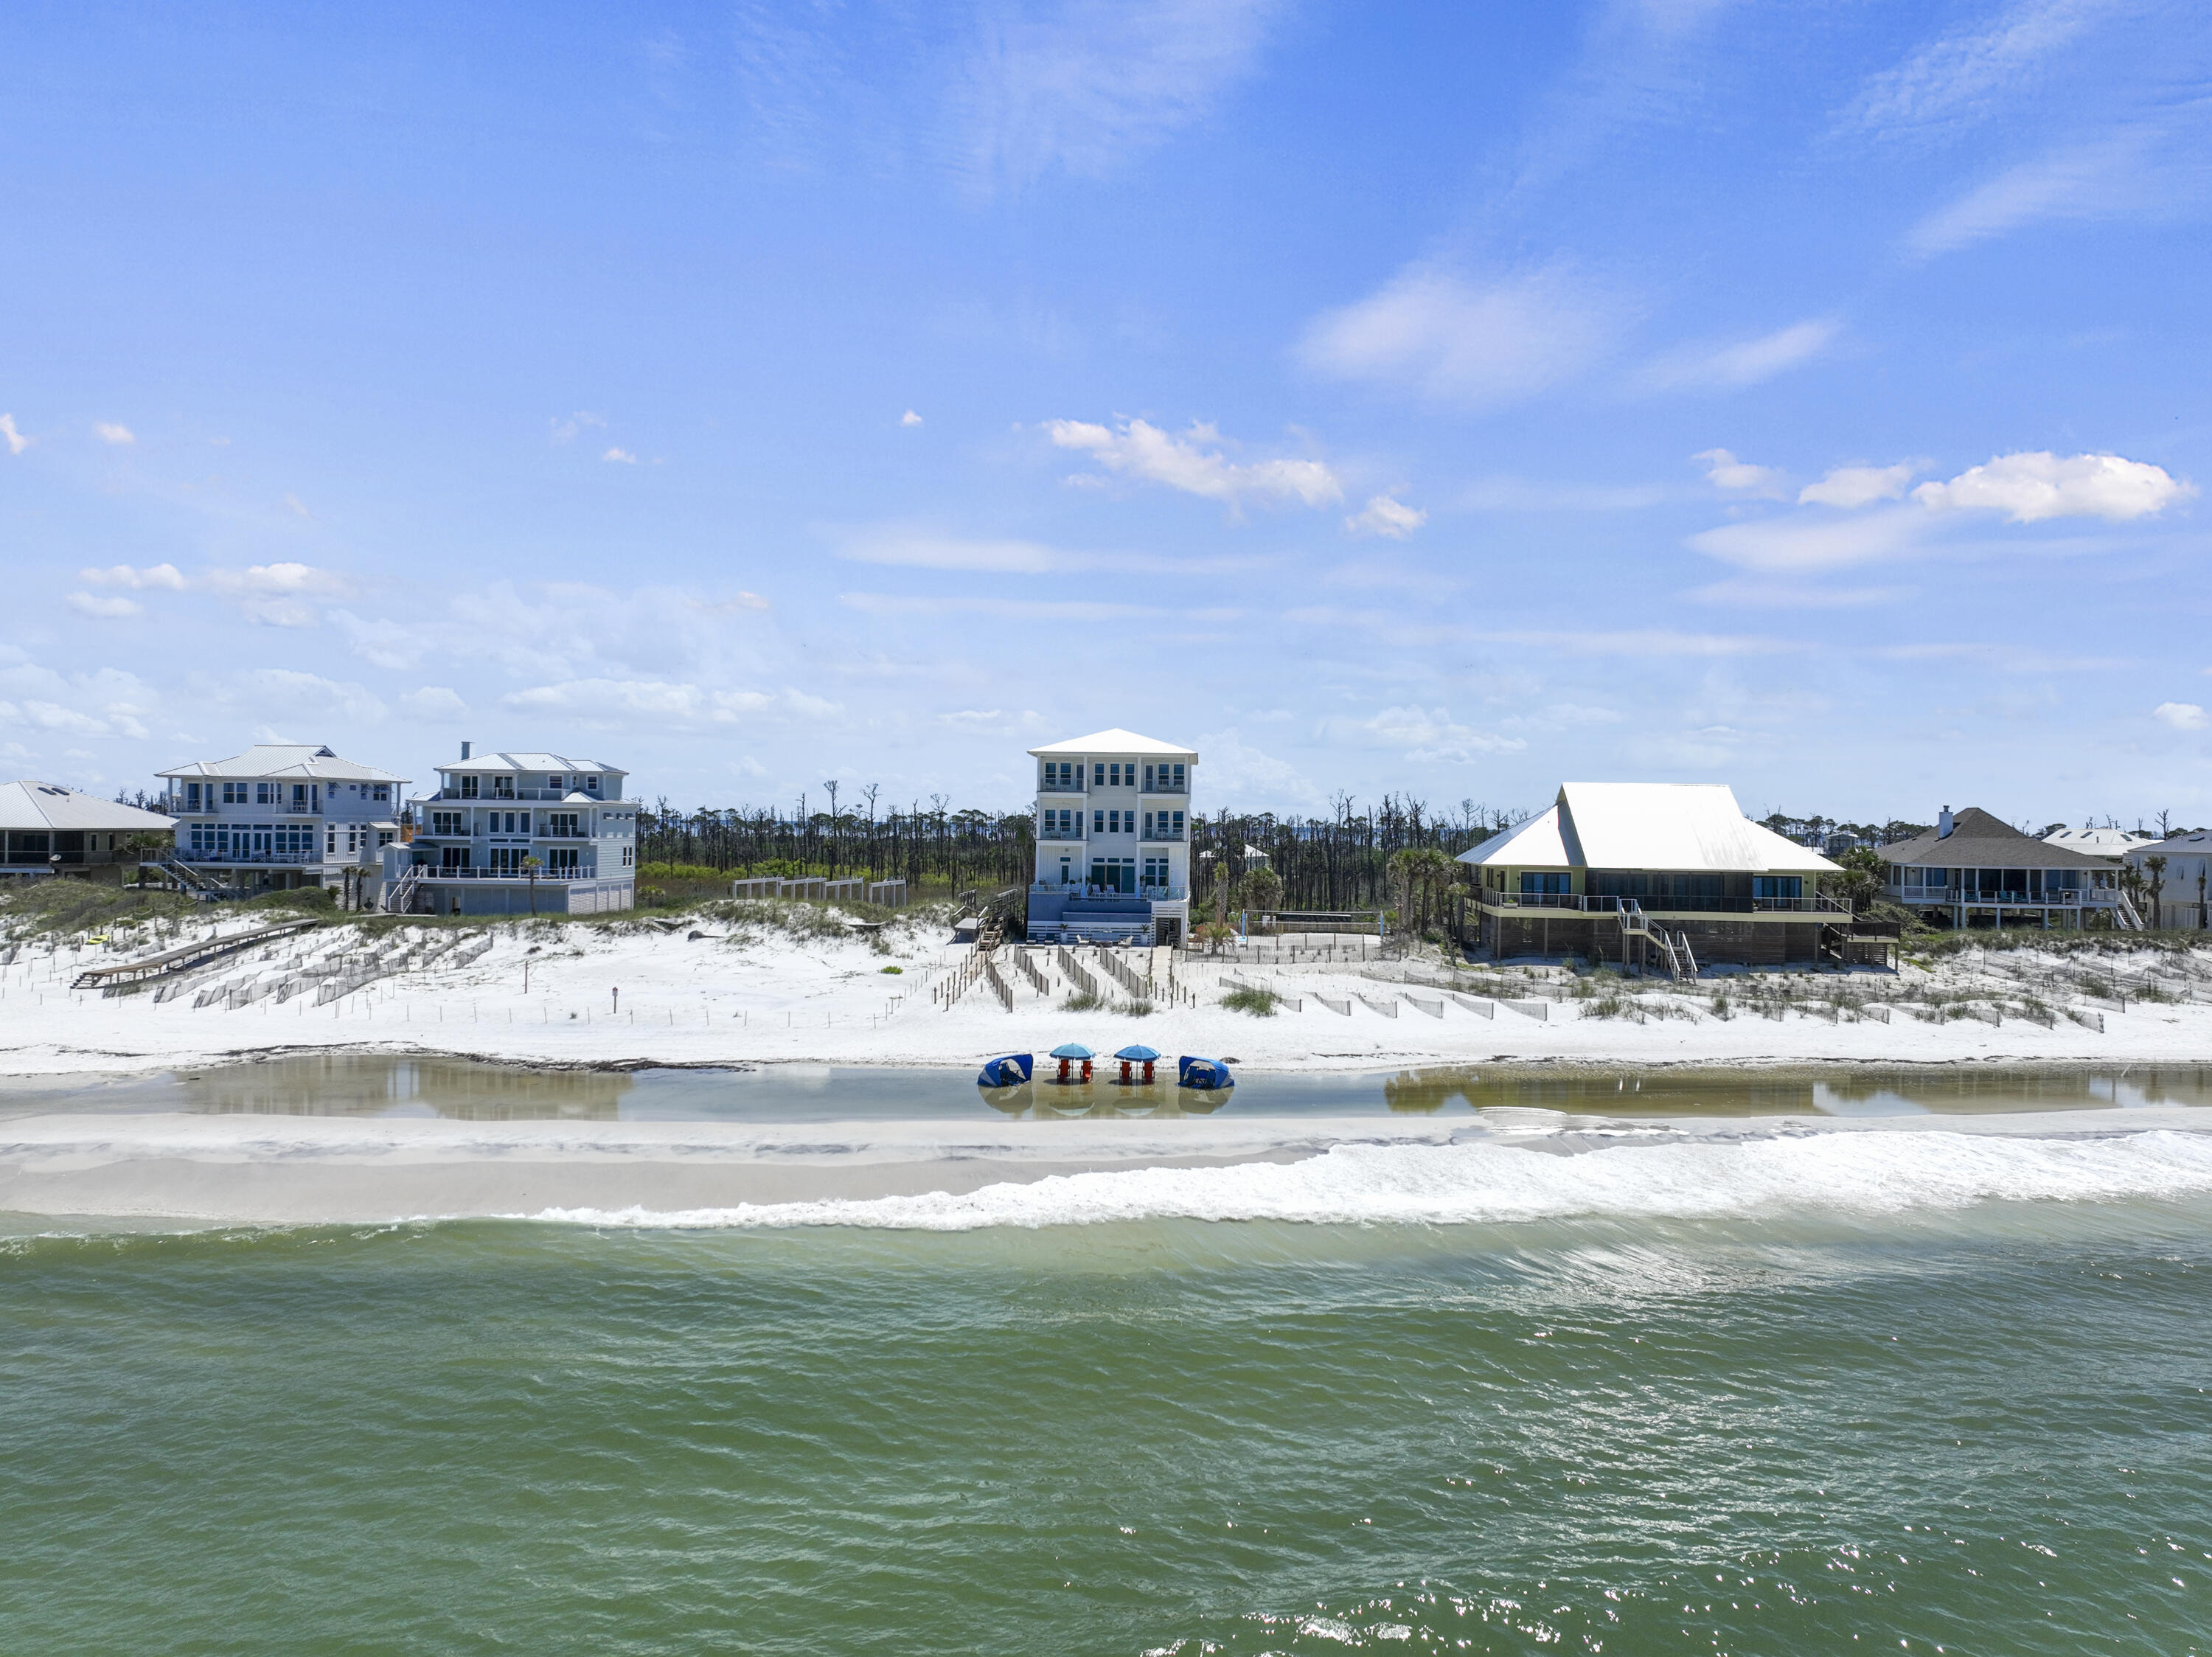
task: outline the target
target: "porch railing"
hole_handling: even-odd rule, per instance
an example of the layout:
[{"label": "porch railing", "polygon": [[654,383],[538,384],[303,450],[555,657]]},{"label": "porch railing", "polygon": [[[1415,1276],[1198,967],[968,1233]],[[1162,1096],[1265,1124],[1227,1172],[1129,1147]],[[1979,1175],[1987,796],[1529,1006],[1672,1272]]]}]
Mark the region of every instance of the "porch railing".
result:
[{"label": "porch railing", "polygon": [[1546,909],[1608,915],[1621,912],[1625,905],[1640,905],[1649,913],[1798,913],[1849,915],[1848,907],[1826,894],[1794,898],[1647,895],[1634,897],[1574,893],[1530,893],[1480,888],[1474,893],[1476,903],[1494,909]]}]

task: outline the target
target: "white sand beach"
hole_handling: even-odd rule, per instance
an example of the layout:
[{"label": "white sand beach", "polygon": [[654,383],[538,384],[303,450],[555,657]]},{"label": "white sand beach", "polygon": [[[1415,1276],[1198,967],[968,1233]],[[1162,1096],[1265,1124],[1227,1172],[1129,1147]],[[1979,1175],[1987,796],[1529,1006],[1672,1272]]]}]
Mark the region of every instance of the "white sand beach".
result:
[{"label": "white sand beach", "polygon": [[[1118,956],[1159,989],[1149,1016],[1129,1015],[1127,995],[1085,951],[1108,1006],[1066,1011],[1072,984],[1048,949],[1031,953],[1046,990],[1000,953],[1012,1010],[980,978],[952,992],[971,952],[929,924],[886,933],[886,954],[860,936],[805,937],[685,923],[676,929],[541,923],[463,933],[408,928],[385,935],[382,973],[350,990],[364,945],[355,927],[330,927],[208,965],[158,1001],[153,988],[123,996],[70,987],[82,970],[153,953],[169,941],[52,949],[25,941],[0,971],[0,1068],[21,1076],[155,1069],[307,1049],[450,1054],[549,1065],[716,1065],[793,1063],[971,1066],[993,1055],[1080,1041],[1106,1054],[1127,1044],[1236,1060],[1253,1069],[1338,1069],[1496,1061],[1686,1063],[2212,1061],[2212,1006],[2189,973],[2212,984],[2212,957],[2105,956],[2092,964],[2023,950],[1951,958],[1923,970],[1648,986],[1613,1017],[1571,994],[1571,977],[1555,971],[1464,1001],[1419,982],[1440,972],[1354,960],[1254,966],[1158,951]],[[1978,998],[1976,1011],[1936,1021],[1907,998],[1915,988]],[[1257,983],[1289,997],[1264,1018],[1221,1005],[1230,990]],[[1781,983],[1799,1000],[1761,1012],[1745,995]]]}]

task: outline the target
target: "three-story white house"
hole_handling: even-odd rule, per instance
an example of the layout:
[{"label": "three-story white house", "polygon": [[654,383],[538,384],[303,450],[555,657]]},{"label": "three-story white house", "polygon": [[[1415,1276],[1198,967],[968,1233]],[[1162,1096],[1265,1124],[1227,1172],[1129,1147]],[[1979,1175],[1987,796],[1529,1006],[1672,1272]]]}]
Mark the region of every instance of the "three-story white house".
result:
[{"label": "three-story white house", "polygon": [[1028,935],[1031,941],[1178,943],[1186,936],[1188,924],[1190,796],[1199,755],[1193,750],[1115,728],[1029,750],[1037,766],[1036,870],[1028,900]]},{"label": "three-story white house", "polygon": [[547,752],[497,752],[477,756],[465,741],[458,761],[438,766],[438,792],[411,802],[416,828],[413,842],[388,854],[386,907],[407,912],[452,914],[586,914],[631,909],[635,902],[637,804],[623,797],[627,772],[601,764]]},{"label": "three-story white house", "polygon": [[397,809],[409,779],[340,758],[326,745],[261,743],[229,759],[191,763],[160,774],[166,784],[160,809],[176,819],[173,865],[163,865],[182,882],[208,895],[235,895],[308,886],[350,888],[368,898],[380,869],[380,850],[400,838]]}]

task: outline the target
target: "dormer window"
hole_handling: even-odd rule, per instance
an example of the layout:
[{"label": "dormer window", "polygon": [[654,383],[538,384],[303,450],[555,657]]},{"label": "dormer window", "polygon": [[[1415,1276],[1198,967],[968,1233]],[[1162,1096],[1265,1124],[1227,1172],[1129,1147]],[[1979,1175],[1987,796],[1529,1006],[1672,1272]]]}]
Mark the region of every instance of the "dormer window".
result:
[{"label": "dormer window", "polygon": [[596,793],[601,789],[601,778],[597,776],[587,776],[584,780],[584,786],[588,792]]}]

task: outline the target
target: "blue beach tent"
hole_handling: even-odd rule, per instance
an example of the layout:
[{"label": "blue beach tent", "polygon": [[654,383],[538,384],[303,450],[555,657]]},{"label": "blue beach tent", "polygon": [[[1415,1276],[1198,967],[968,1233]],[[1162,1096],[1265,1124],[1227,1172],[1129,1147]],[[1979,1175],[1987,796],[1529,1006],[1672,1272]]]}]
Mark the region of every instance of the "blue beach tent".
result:
[{"label": "blue beach tent", "polygon": [[1015,1087],[1030,1081],[1033,1072],[1033,1057],[1028,1053],[1019,1053],[993,1059],[983,1065],[976,1084],[984,1087]]},{"label": "blue beach tent", "polygon": [[1220,1090],[1234,1087],[1234,1080],[1226,1064],[1218,1060],[1185,1056],[1179,1059],[1178,1081],[1180,1087],[1199,1090]]}]

